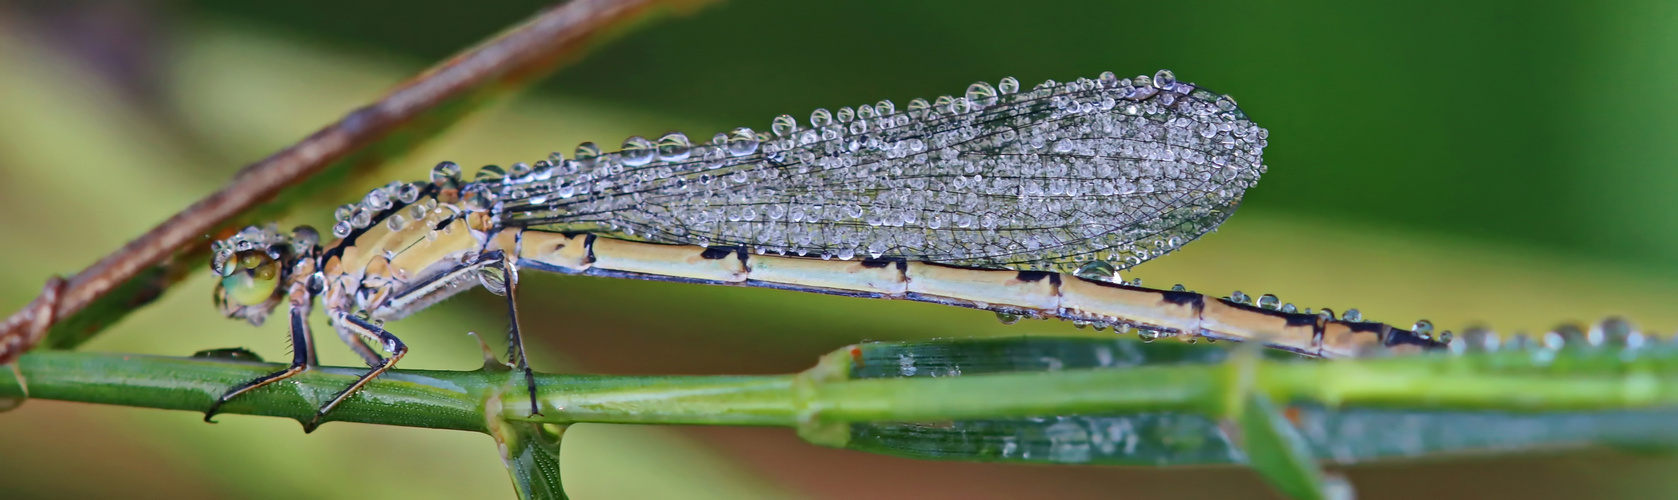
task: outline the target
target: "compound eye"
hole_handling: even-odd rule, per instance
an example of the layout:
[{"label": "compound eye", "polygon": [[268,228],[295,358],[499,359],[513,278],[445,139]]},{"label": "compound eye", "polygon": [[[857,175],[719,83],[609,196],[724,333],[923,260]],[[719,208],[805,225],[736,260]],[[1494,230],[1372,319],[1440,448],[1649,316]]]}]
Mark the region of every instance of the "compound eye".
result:
[{"label": "compound eye", "polygon": [[264,303],[271,298],[278,285],[280,273],[280,263],[260,251],[245,251],[236,256],[232,265],[233,271],[222,278],[222,287],[226,298],[230,301],[241,305],[252,306]]}]

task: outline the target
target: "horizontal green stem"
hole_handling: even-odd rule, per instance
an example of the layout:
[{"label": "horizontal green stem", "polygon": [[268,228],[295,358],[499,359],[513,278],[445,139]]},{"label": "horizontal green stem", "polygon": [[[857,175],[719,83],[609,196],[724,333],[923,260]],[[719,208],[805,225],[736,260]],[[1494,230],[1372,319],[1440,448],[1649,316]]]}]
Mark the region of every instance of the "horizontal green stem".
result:
[{"label": "horizontal green stem", "polygon": [[[847,365],[834,358],[802,374],[773,376],[659,376],[537,375],[542,415],[531,415],[522,379],[500,370],[453,371],[393,370],[330,415],[330,420],[478,431],[486,431],[485,402],[495,401],[498,416],[511,420],[559,423],[584,422],[777,426],[797,427],[818,420],[825,423],[950,420],[1053,415],[1185,411],[1216,415],[1226,408],[1238,375],[1235,363],[1146,365],[1119,369],[1081,369],[965,375],[957,377],[850,378]],[[1678,387],[1666,369],[1544,370],[1489,370],[1467,358],[1427,357],[1328,363],[1257,360],[1249,373],[1254,387],[1280,401],[1312,401],[1335,405],[1533,411],[1637,408],[1678,404]],[[229,387],[283,367],[277,364],[208,359],[46,351],[25,355],[17,365],[29,380],[29,397],[200,412]],[[308,420],[320,403],[354,380],[360,369],[324,366],[232,400],[222,411]],[[0,398],[17,398],[23,393],[7,371],[0,371]]]},{"label": "horizontal green stem", "polygon": [[[1555,411],[1627,409],[1678,405],[1678,373],[1666,358],[1657,363],[1601,363],[1589,366],[1561,367],[1514,366],[1509,360],[1531,356],[1525,353],[1503,353],[1474,357],[1434,356],[1317,363],[1266,362],[1257,373],[1257,387],[1280,401],[1313,401],[1327,404],[1428,409],[1531,411]],[[1580,356],[1591,361],[1613,360],[1612,351],[1592,358],[1587,354]]]},{"label": "horizontal green stem", "polygon": [[[503,402],[504,418],[551,423],[595,422],[612,423],[780,426],[790,426],[796,424],[797,410],[792,395],[794,376],[608,376],[586,375],[537,375],[538,390],[543,416],[530,416],[528,397],[506,397]],[[517,391],[524,390],[521,378]]]},{"label": "horizontal green stem", "polygon": [[1219,372],[1203,366],[1196,370],[1162,366],[1112,370],[1078,370],[992,374],[944,378],[910,378],[868,379],[822,384],[804,404],[824,420],[855,422],[880,421],[917,421],[1197,409],[1216,410],[1207,406],[1211,395],[1218,393]]},{"label": "horizontal green stem", "polygon": [[[278,364],[208,359],[52,351],[38,351],[21,357],[17,364],[26,379],[30,398],[201,412],[230,387],[284,367]],[[504,375],[495,373],[400,370],[387,374],[331,414],[331,420],[478,431],[487,429],[481,404]],[[360,370],[336,367],[317,367],[297,376],[236,398],[223,407],[221,413],[262,415],[309,421],[319,403],[355,380]],[[0,397],[18,397],[24,394],[8,370],[0,370]]]}]

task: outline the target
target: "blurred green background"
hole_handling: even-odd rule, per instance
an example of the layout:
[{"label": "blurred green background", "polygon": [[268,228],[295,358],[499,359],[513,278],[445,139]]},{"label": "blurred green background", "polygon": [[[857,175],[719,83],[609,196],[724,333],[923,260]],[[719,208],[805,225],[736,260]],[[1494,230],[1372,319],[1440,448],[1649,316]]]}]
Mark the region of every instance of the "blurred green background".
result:
[{"label": "blurred green background", "polygon": [[[1271,134],[1270,171],[1223,230],[1132,273],[1155,285],[1179,282],[1206,292],[1276,293],[1302,307],[1360,308],[1371,318],[1403,325],[1423,316],[1450,330],[1481,321],[1507,333],[1623,313],[1663,335],[1678,327],[1678,195],[1678,4],[1651,0],[1611,2],[1237,2],[780,2],[736,0],[629,32],[509,105],[485,114],[389,169],[388,177],[418,179],[439,159],[471,165],[531,161],[586,140],[615,145],[628,135],[681,130],[699,138],[740,124],[762,129],[777,114],[959,92],[970,82],[1013,75],[1025,82],[1173,69],[1180,77],[1232,95]],[[220,185],[232,172],[328,123],[414,72],[531,14],[541,2],[337,1],[287,2],[0,2],[0,211],[0,307],[23,305],[50,273],[72,273]],[[35,401],[0,417],[0,498],[508,498],[512,491],[489,439],[475,434],[335,424],[304,437],[293,422],[227,415],[211,427],[192,414]],[[540,370],[638,374],[782,373],[804,369],[824,352],[858,341],[969,335],[1093,334],[1056,321],[1002,326],[986,313],[935,306],[687,285],[536,275],[526,280],[523,308]],[[582,425],[567,434],[564,468],[574,498],[1272,498],[1255,476],[1235,468],[1152,470],[917,462],[813,447],[781,429],[652,428]],[[1347,470],[1365,498],[1635,498],[1678,494],[1674,458],[1590,450],[1362,466]],[[220,318],[209,302],[209,277],[200,275],[90,343],[85,349],[181,355],[209,347],[247,346],[273,360],[287,357],[282,324],[254,328]],[[471,369],[478,353],[466,331],[501,332],[497,300],[480,290],[391,326],[414,347],[407,368]],[[370,186],[350,186],[284,221],[325,226],[331,210]],[[329,364],[353,364],[355,358],[325,335],[321,354]]]}]

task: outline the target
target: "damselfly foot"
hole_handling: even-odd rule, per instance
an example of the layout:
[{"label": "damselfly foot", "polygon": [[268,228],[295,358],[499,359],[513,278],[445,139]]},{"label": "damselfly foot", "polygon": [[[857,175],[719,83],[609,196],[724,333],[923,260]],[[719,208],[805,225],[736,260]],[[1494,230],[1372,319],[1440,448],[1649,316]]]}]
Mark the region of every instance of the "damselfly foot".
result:
[{"label": "damselfly foot", "polygon": [[294,297],[290,313],[289,327],[293,349],[293,359],[285,369],[267,374],[228,390],[216,399],[205,411],[204,422],[214,423],[213,418],[224,404],[238,396],[273,383],[288,379],[307,370],[309,366],[315,364],[315,353],[307,318],[311,310],[310,302],[297,302],[298,298]]},{"label": "damselfly foot", "polygon": [[408,348],[402,341],[379,325],[354,316],[344,316],[338,319],[340,331],[350,330],[378,343],[391,355],[385,359],[373,354],[373,359],[367,360],[372,369],[362,374],[354,383],[335,394],[327,403],[320,407],[311,421],[304,423],[305,432],[310,433],[324,422],[325,416],[346,400],[358,392],[375,378],[389,370],[407,354]]}]

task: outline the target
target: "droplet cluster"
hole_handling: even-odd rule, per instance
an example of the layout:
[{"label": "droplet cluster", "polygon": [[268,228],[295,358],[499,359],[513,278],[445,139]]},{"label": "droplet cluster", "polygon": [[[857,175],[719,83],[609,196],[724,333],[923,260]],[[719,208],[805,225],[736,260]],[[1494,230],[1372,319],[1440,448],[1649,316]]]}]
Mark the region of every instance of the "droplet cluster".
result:
[{"label": "droplet cluster", "polygon": [[[381,213],[396,206],[413,204],[421,197],[425,184],[419,182],[407,183],[394,181],[384,186],[373,189],[358,202],[342,205],[335,210],[335,223],[331,230],[335,237],[344,238],[356,230],[363,229],[380,222],[390,225],[393,230],[400,229],[407,221],[420,219],[428,208],[420,210],[418,216],[395,213],[380,218]],[[441,186],[445,184],[455,185],[459,183],[460,167],[452,162],[444,162],[436,167],[432,174],[433,183]],[[484,168],[478,175],[483,175],[487,171],[500,171],[500,167],[491,165]],[[427,199],[428,203],[436,204],[434,200]]]},{"label": "droplet cluster", "polygon": [[292,239],[279,232],[274,223],[263,226],[249,226],[232,236],[212,243],[212,253],[211,268],[219,275],[224,276],[233,272],[230,264],[235,256],[240,252],[259,250],[269,254],[271,258],[279,259],[281,250],[292,244]]},{"label": "droplet cluster", "polygon": [[[972,84],[960,95],[913,100],[902,110],[890,101],[813,112],[806,123],[785,114],[772,120],[766,133],[740,127],[697,145],[679,132],[652,139],[631,136],[616,153],[585,142],[569,160],[558,154],[515,172],[494,171],[463,189],[465,199],[481,199],[504,225],[605,232],[649,241],[748,248],[757,252],[842,259],[892,257],[971,266],[1074,271],[1099,260],[1117,271],[1169,252],[1221,224],[1265,170],[1261,159],[1268,132],[1252,123],[1231,99],[1178,80],[1167,70],[1123,80],[1110,73],[1065,83],[1049,81],[1026,90],[1013,78]],[[341,210],[338,230],[364,226],[378,206],[370,199]],[[1099,266],[1085,269],[1086,274],[1107,272]]]},{"label": "droplet cluster", "polygon": [[1483,326],[1476,326],[1466,329],[1458,340],[1449,345],[1451,352],[1457,354],[1509,351],[1529,351],[1537,353],[1553,353],[1561,350],[1619,349],[1623,357],[1634,357],[1641,348],[1660,340],[1641,331],[1633,323],[1622,317],[1612,316],[1603,319],[1586,328],[1576,324],[1563,323],[1536,337],[1525,332],[1518,332],[1504,337]]}]

